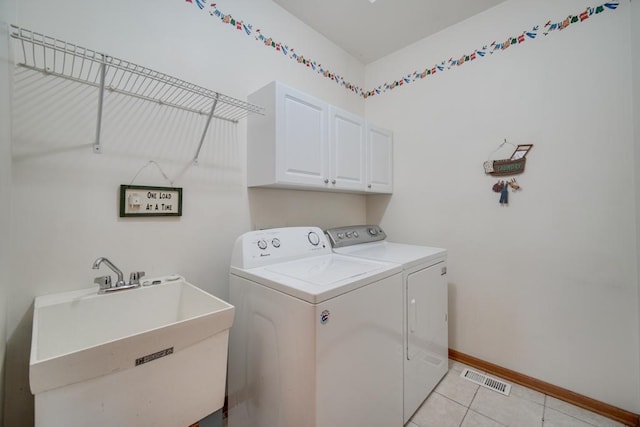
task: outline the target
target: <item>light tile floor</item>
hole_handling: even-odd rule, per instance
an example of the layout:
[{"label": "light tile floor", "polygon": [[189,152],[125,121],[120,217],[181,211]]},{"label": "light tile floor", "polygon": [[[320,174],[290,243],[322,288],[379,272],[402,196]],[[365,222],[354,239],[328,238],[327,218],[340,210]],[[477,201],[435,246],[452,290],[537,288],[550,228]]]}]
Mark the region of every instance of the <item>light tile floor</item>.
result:
[{"label": "light tile floor", "polygon": [[624,425],[594,413],[543,394],[512,383],[511,394],[507,396],[482,387],[460,377],[461,372],[468,366],[450,360],[449,371],[405,427],[502,427],[506,426],[519,427],[619,427]]}]

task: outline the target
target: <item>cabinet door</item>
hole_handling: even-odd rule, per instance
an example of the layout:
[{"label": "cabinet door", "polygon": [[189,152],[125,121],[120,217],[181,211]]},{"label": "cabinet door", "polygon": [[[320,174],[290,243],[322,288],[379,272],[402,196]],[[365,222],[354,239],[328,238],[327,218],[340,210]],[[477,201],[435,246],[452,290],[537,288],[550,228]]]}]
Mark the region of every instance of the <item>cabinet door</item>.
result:
[{"label": "cabinet door", "polygon": [[329,133],[330,179],[329,188],[364,191],[365,187],[366,138],[364,119],[358,116],[331,106],[329,110],[329,120],[330,128]]},{"label": "cabinet door", "polygon": [[279,86],[277,96],[276,128],[277,138],[276,179],[279,183],[309,185],[319,187],[326,187],[328,180],[328,123],[327,119],[328,105],[308,95],[283,86]]},{"label": "cabinet door", "polygon": [[392,180],[393,172],[393,135],[391,131],[371,125],[367,125],[367,154],[368,166],[366,187],[366,191],[382,193],[391,193],[393,186]]}]

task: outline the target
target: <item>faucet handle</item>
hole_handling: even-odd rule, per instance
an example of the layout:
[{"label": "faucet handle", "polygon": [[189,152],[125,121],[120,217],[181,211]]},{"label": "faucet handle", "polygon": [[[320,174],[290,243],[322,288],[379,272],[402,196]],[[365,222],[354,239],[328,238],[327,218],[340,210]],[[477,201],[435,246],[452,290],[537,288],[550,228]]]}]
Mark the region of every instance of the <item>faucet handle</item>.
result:
[{"label": "faucet handle", "polygon": [[132,272],[130,275],[130,284],[134,285],[138,285],[140,284],[140,280],[145,274],[145,272],[141,271],[137,271],[139,272]]},{"label": "faucet handle", "polygon": [[94,279],[94,283],[99,285],[100,289],[100,291],[103,291],[112,287],[112,282],[110,274],[105,276],[101,276]]}]

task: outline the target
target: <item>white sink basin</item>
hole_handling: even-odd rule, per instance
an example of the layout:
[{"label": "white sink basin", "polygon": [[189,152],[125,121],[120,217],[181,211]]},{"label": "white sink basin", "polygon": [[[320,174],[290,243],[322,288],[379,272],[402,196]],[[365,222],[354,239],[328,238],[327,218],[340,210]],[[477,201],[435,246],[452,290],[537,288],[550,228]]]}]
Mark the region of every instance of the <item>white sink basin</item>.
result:
[{"label": "white sink basin", "polygon": [[32,393],[36,395],[36,426],[75,425],[109,426],[118,425],[187,426],[222,407],[226,375],[228,331],[233,321],[234,307],[192,285],[179,276],[159,278],[160,284],[99,295],[97,286],[89,289],[37,297],[34,306],[30,368],[30,384]]}]

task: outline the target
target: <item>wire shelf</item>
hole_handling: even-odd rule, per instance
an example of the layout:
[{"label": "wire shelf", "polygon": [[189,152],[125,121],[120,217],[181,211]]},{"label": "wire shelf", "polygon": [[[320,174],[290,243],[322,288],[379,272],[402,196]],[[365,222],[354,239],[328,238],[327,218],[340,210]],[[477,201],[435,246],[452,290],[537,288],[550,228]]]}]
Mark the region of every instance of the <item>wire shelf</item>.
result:
[{"label": "wire shelf", "polygon": [[250,113],[264,114],[264,108],[188,82],[134,63],[13,25],[11,25],[11,36],[18,44],[15,49],[16,65],[69,80],[99,88],[98,127],[96,138],[96,151],[99,151],[99,141],[102,100],[105,91],[121,94],[208,116],[207,124],[196,155],[196,160],[212,117],[236,123]]}]

